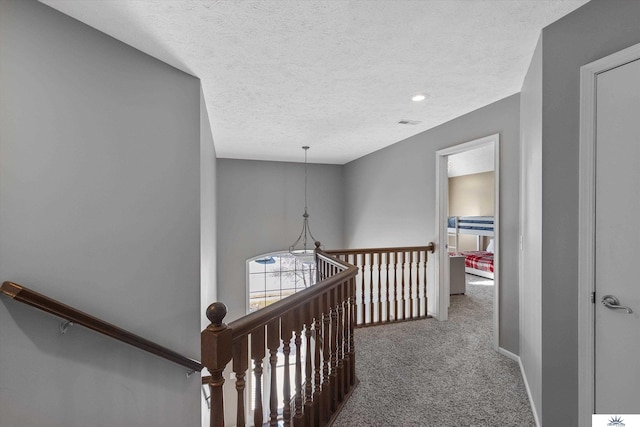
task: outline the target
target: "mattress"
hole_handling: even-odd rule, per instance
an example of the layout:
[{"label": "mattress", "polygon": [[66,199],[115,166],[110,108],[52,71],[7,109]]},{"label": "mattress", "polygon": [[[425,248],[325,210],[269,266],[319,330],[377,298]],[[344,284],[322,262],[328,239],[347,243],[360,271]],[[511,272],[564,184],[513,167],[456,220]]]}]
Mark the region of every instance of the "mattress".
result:
[{"label": "mattress", "polygon": [[479,270],[494,273],[494,254],[490,252],[482,251],[465,251],[461,252],[454,252],[450,253],[450,256],[465,256],[465,267],[473,268]]}]

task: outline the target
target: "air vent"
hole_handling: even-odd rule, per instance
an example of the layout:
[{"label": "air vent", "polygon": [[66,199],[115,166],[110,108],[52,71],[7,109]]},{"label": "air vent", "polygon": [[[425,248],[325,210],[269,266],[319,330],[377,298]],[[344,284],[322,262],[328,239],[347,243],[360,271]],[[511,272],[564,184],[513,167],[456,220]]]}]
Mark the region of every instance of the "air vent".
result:
[{"label": "air vent", "polygon": [[398,122],[398,124],[409,125],[416,125],[421,123],[421,121],[411,120],[403,119]]}]

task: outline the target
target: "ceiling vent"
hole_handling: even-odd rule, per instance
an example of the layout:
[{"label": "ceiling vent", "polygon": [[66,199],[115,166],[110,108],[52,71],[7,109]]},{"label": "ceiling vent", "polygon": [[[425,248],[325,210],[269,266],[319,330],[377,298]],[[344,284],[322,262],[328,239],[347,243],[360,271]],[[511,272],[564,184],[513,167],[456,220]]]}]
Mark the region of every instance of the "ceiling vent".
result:
[{"label": "ceiling vent", "polygon": [[416,125],[422,123],[421,121],[411,120],[403,119],[398,122],[398,123],[404,125]]}]

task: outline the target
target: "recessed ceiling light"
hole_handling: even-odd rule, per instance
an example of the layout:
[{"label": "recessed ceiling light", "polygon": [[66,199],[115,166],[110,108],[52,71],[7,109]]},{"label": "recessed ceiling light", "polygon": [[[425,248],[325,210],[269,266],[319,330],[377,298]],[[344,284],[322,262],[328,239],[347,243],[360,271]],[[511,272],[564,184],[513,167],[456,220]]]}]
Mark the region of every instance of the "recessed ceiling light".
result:
[{"label": "recessed ceiling light", "polygon": [[417,102],[418,102],[422,101],[426,99],[426,96],[423,94],[418,94],[412,97],[412,101]]}]

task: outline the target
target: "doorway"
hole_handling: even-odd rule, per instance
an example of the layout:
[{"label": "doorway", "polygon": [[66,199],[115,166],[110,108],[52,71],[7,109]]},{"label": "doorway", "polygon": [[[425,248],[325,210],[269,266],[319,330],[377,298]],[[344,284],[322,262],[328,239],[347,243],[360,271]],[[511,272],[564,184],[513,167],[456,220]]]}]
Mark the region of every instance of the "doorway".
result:
[{"label": "doorway", "polygon": [[[635,214],[640,207],[640,192],[637,184],[640,179],[637,163],[639,157],[637,116],[640,111],[640,44],[581,67],[580,185],[578,317],[579,323],[579,425],[589,425],[593,413],[637,413],[640,406],[640,372],[637,368],[638,343],[640,339],[640,290],[637,286],[634,257],[640,236],[640,229],[635,223]],[[622,236],[617,231],[616,225],[629,224]]]},{"label": "doorway", "polygon": [[436,152],[436,228],[437,255],[435,277],[434,295],[433,314],[436,319],[443,320],[448,320],[448,308],[450,304],[450,287],[449,238],[449,167],[450,157],[475,150],[491,149],[493,164],[493,178],[494,182],[493,197],[493,245],[494,259],[493,268],[494,272],[493,323],[493,345],[495,350],[499,351],[499,243],[499,202],[500,198],[499,187],[499,133],[450,147],[440,150]]}]

